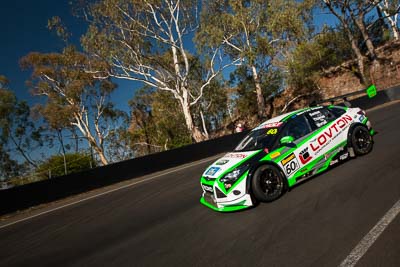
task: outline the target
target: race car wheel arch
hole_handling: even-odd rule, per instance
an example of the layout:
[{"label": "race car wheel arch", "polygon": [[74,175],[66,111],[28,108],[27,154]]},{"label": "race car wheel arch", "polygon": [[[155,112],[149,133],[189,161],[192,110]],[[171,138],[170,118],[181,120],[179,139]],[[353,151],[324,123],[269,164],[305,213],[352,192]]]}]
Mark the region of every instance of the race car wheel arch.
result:
[{"label": "race car wheel arch", "polygon": [[[284,176],[283,170],[274,162],[272,161],[261,161],[255,164],[250,168],[246,184],[246,188],[249,193],[251,193],[251,181],[253,178],[254,174],[260,166],[267,165],[271,165],[276,167],[281,173]],[[287,187],[288,187],[288,184],[286,179],[285,179]]]},{"label": "race car wheel arch", "polygon": [[279,167],[275,164],[271,162],[265,163],[265,162],[257,166],[251,174],[248,179],[249,183],[249,189],[252,193],[253,197],[257,200],[263,202],[270,202],[276,200],[286,192],[288,187],[287,179],[286,178]]},{"label": "race car wheel arch", "polygon": [[363,124],[359,123],[352,125],[348,133],[348,141],[349,147],[352,147],[356,155],[363,155],[367,154],[372,150],[373,146],[373,139],[369,132],[368,128]]}]

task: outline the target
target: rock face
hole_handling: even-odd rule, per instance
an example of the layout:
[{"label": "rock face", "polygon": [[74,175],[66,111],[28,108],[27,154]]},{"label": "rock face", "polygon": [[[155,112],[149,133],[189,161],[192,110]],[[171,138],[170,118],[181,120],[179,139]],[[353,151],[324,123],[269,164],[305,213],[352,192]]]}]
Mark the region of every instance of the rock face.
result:
[{"label": "rock face", "polygon": [[[377,52],[379,59],[375,64],[371,62],[366,62],[371,82],[375,84],[378,90],[380,90],[398,85],[400,84],[400,42],[391,42],[379,48],[378,47]],[[359,79],[352,73],[351,68],[343,69],[343,68],[327,74],[320,79],[318,83],[322,90],[322,98],[329,98],[340,95],[363,89],[365,87],[360,84]]]}]

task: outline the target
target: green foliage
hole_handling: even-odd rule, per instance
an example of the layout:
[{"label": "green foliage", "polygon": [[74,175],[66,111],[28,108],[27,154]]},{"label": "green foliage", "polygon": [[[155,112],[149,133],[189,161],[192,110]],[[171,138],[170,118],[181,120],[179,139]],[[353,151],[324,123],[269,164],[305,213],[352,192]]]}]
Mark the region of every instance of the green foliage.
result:
[{"label": "green foliage", "polygon": [[[203,94],[203,96],[196,105],[192,106],[191,109],[196,126],[202,128],[203,126],[203,122],[201,116],[202,113],[207,131],[214,132],[218,130],[222,127],[227,116],[227,109],[228,97],[227,92],[222,83],[222,78],[218,76],[210,82]],[[188,77],[190,86],[196,95],[200,95],[199,89],[202,84],[202,77],[206,71],[206,69],[198,57],[192,56],[190,59],[190,67],[191,71]]]},{"label": "green foliage", "polygon": [[130,101],[131,113],[131,121],[129,131],[125,137],[128,139],[131,147],[135,152],[135,156],[140,156],[182,146],[191,143],[191,139],[190,134],[185,126],[184,118],[182,114],[176,111],[179,109],[178,104],[174,98],[169,94],[162,91],[152,90],[148,88],[143,88],[136,92],[134,98]]},{"label": "green foliage", "polygon": [[[64,159],[63,155],[54,155],[38,166],[35,171],[37,175],[44,179],[49,178],[49,174],[52,177],[62,176],[66,174],[65,172]],[[95,167],[94,162],[91,162],[91,156],[87,154],[75,153],[67,153],[65,156],[67,174],[75,173],[87,170],[92,167],[90,166]]]},{"label": "green foliage", "polygon": [[113,104],[110,100],[111,93],[115,90],[116,86],[110,79],[95,77],[95,74],[85,71],[91,66],[101,69],[105,69],[107,64],[103,62],[95,60],[82,53],[77,51],[73,46],[69,46],[64,49],[62,53],[50,53],[46,54],[38,53],[31,53],[21,59],[21,65],[23,68],[32,69],[32,75],[29,83],[34,95],[45,97],[44,104],[40,104],[35,107],[35,111],[43,117],[51,130],[57,131],[66,129],[71,131],[75,128],[81,132],[88,142],[94,149],[103,164],[109,163],[103,150],[106,142],[106,137],[110,128],[116,128],[121,122],[120,118],[124,116],[123,112],[115,109]]},{"label": "green foliage", "polygon": [[316,83],[323,70],[340,65],[347,60],[352,59],[352,52],[351,47],[343,31],[335,30],[331,28],[324,28],[322,32],[317,35],[310,41],[300,43],[293,52],[289,60],[285,63],[287,66],[289,71],[288,76],[288,84],[298,90],[296,91],[300,93],[308,90],[312,90],[316,88]]},{"label": "green foliage", "polygon": [[9,152],[7,148],[5,148],[3,142],[0,141],[0,180],[7,180],[20,174],[23,168],[23,166],[19,164],[16,160],[12,159]]},{"label": "green foliage", "polygon": [[[249,119],[254,116],[257,112],[257,107],[255,104],[256,94],[255,89],[254,80],[250,71],[246,67],[242,66],[233,71],[230,76],[230,83],[232,87],[236,88],[236,91],[233,97],[235,109],[234,113],[239,115],[240,118]],[[263,95],[267,97],[273,96],[280,90],[283,79],[281,72],[277,69],[271,69],[266,73],[262,75],[261,86],[263,90]]]},{"label": "green foliage", "polygon": [[[0,136],[1,156],[4,166],[16,163],[12,158],[11,155],[16,152],[20,154],[31,166],[36,166],[35,162],[29,155],[34,149],[41,146],[42,144],[41,136],[42,128],[36,126],[30,115],[30,109],[28,105],[25,101],[18,101],[13,92],[7,89],[8,80],[4,76],[0,76]],[[17,164],[16,165],[13,172],[18,169]],[[11,170],[8,166],[4,168]]]},{"label": "green foliage", "polygon": [[235,102],[236,112],[242,117],[250,117],[257,113],[257,106],[253,104],[256,98],[256,93],[254,89],[255,88],[254,84],[254,80],[245,67],[241,67],[236,69],[234,73],[231,73],[230,77],[230,81],[233,86],[237,85],[236,86],[237,90],[237,95],[235,98]]},{"label": "green foliage", "polygon": [[50,30],[54,30],[59,37],[66,43],[71,35],[71,33],[69,33],[65,25],[63,25],[63,24],[60,17],[56,16],[55,16],[48,20],[48,23],[47,28]]},{"label": "green foliage", "polygon": [[[93,61],[83,54],[78,52],[74,47],[70,46],[65,48],[62,53],[53,53],[45,54],[33,52],[29,54],[21,59],[21,65],[23,69],[32,69],[32,74],[31,79],[28,83],[32,89],[33,94],[39,96],[45,96],[45,105],[38,105],[36,109],[48,122],[52,129],[64,128],[72,124],[83,109],[90,110],[100,102],[104,102],[115,89],[116,85],[106,79],[102,80],[96,79],[93,74],[85,72],[85,67],[94,64],[100,66],[104,63]],[[103,106],[105,110],[110,108],[110,106]]]},{"label": "green foliage", "polygon": [[199,50],[207,52],[211,47],[221,46],[224,54],[231,60],[240,59],[243,66],[249,69],[256,93],[252,102],[256,104],[259,117],[265,117],[265,99],[270,95],[263,92],[262,83],[270,80],[277,73],[274,59],[280,57],[292,48],[299,40],[303,40],[308,33],[308,26],[311,19],[312,1],[285,1],[281,0],[267,1],[259,0],[253,1],[231,0],[218,0],[204,3],[200,27],[196,34],[195,40]]}]

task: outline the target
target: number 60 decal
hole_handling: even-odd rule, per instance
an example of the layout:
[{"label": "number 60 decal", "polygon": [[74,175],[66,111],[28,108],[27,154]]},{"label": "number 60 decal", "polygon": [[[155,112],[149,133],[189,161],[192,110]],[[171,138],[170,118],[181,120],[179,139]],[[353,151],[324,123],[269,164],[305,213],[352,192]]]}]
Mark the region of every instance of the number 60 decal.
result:
[{"label": "number 60 decal", "polygon": [[285,167],[285,168],[287,175],[289,175],[297,169],[298,167],[297,163],[293,160],[292,161],[288,163]]},{"label": "number 60 decal", "polygon": [[281,163],[283,165],[284,171],[285,171],[287,176],[289,176],[295,172],[300,166],[294,154],[292,153],[282,160]]}]

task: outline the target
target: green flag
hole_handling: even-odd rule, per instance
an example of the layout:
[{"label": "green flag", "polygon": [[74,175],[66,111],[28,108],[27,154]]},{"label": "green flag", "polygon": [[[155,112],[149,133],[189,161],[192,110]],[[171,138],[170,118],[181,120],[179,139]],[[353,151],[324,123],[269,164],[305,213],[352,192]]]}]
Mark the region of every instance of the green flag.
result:
[{"label": "green flag", "polygon": [[372,97],[376,96],[377,93],[375,85],[373,85],[369,86],[366,90],[366,92],[369,98],[374,98]]}]

